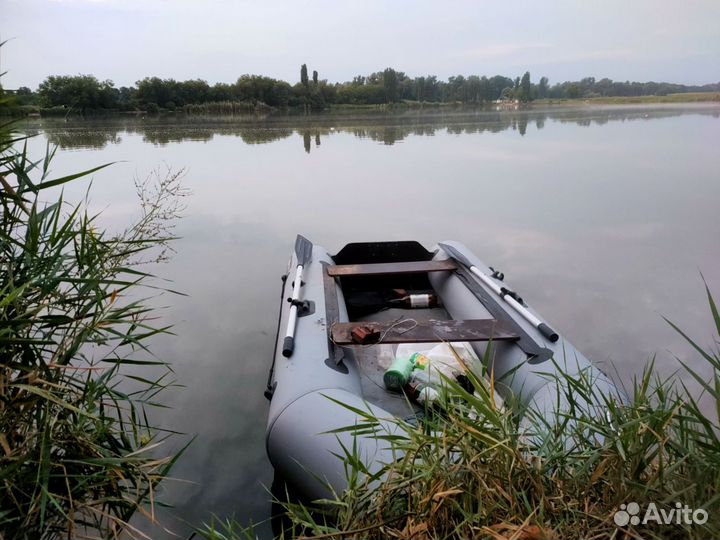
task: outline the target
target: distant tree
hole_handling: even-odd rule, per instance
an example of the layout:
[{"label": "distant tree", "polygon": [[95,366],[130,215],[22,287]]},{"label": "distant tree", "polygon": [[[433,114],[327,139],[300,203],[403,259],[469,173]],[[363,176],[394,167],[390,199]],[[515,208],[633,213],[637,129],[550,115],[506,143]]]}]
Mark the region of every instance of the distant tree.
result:
[{"label": "distant tree", "polygon": [[20,86],[15,92],[15,96],[18,105],[29,105],[34,104],[37,100],[37,96],[30,88],[25,86]]},{"label": "distant tree", "polygon": [[577,84],[572,84],[567,88],[566,93],[566,97],[573,99],[576,98],[580,97],[580,86]]},{"label": "distant tree", "polygon": [[75,76],[49,76],[39,85],[38,92],[41,104],[47,107],[64,106],[82,111],[115,108],[117,104],[117,91],[114,87],[113,82],[108,80],[101,82],[91,75],[79,75]]},{"label": "distant tree", "polygon": [[537,96],[541,99],[547,97],[548,89],[548,85],[549,81],[547,77],[543,76],[540,80],[537,87]]},{"label": "distant tree", "polygon": [[133,87],[123,87],[118,88],[118,105],[120,109],[125,110],[131,110],[135,108],[137,100],[137,89]]},{"label": "distant tree", "polygon": [[233,90],[231,85],[224,83],[215,83],[210,89],[208,95],[208,101],[212,102],[229,101],[233,100]]},{"label": "distant tree", "polygon": [[489,92],[489,100],[495,100],[502,97],[502,93],[504,89],[510,87],[511,91],[514,85],[514,81],[507,77],[497,75],[492,77],[488,80]]},{"label": "distant tree", "polygon": [[612,89],[613,81],[607,78],[604,78],[596,82],[595,87],[595,91],[599,93],[599,94],[603,96],[607,96],[612,93]]},{"label": "distant tree", "polygon": [[522,78],[519,90],[519,100],[523,102],[528,102],[532,100],[532,91],[530,77],[530,73],[526,71]]},{"label": "distant tree", "polygon": [[382,74],[382,83],[385,94],[385,102],[390,103],[397,101],[398,97],[398,76],[396,71],[391,68],[386,68]]},{"label": "distant tree", "polygon": [[439,101],[440,97],[440,89],[436,76],[426,76],[422,77],[416,77],[413,81],[414,95],[408,97],[413,97],[419,101],[434,102]]},{"label": "distant tree", "polygon": [[466,101],[465,90],[466,81],[465,77],[461,75],[451,76],[448,80],[446,101]]},{"label": "distant tree", "polygon": [[195,80],[190,80],[178,83],[176,95],[174,96],[176,105],[195,104],[199,104],[207,102],[209,100],[210,88],[209,84],[203,80],[197,79]]},{"label": "distant tree", "polygon": [[482,91],[481,93],[482,86],[482,82],[480,78],[476,75],[470,75],[467,79],[466,87],[464,93],[465,101],[472,103],[478,103],[482,101]]},{"label": "distant tree", "polygon": [[261,102],[273,107],[302,106],[308,111],[324,109],[330,103],[373,104],[391,103],[404,100],[416,100],[424,102],[447,102],[480,103],[499,99],[518,99],[525,102],[538,98],[572,98],[602,96],[624,96],[663,95],[682,92],[720,92],[720,83],[701,85],[683,85],[660,82],[645,82],[615,81],[605,78],[596,81],[594,77],[586,77],[580,80],[557,83],[550,87],[547,77],[542,77],[537,85],[532,84],[529,72],[514,79],[499,75],[485,77],[456,75],[443,82],[433,75],[410,78],[405,73],[389,68],[366,75],[356,75],[351,82],[329,84],[327,80],[320,80],[317,70],[312,71],[312,85],[308,77],[307,67],[305,63],[301,67],[301,81],[292,86],[284,81],[256,75],[243,75],[233,84],[217,83],[212,86],[202,79],[181,81],[148,77],[137,82],[135,87],[115,88],[112,81],[100,81],[90,75],[48,77],[35,93],[25,86],[13,92],[14,105],[65,106],[72,110],[115,109],[126,110],[183,107],[190,104],[225,101]]},{"label": "distant tree", "polygon": [[[272,106],[287,106],[290,100],[292,91],[290,86],[287,82],[267,77],[255,75],[242,75],[232,87],[233,98],[238,101],[260,102]],[[307,93],[307,90],[302,84],[298,86],[303,89],[303,94]]]},{"label": "distant tree", "polygon": [[163,80],[157,77],[148,77],[136,82],[137,88],[137,99],[140,105],[144,106],[146,110],[150,110],[146,107],[150,104],[160,107],[164,107],[167,102],[174,101],[174,91],[175,81],[171,79]]},{"label": "distant tree", "polygon": [[324,103],[335,103],[337,94],[337,87],[334,85],[328,84],[326,80],[320,80],[319,83],[319,93]]},{"label": "distant tree", "polygon": [[425,99],[424,86],[425,88],[425,77],[416,77],[414,81],[415,93],[415,99],[420,102]]},{"label": "distant tree", "polygon": [[382,84],[382,80],[383,72],[376,72],[369,74],[365,79],[365,84],[370,85],[377,85]]},{"label": "distant tree", "polygon": [[362,104],[380,104],[385,102],[386,98],[383,86],[379,84],[372,84],[356,85],[348,83],[337,88],[335,103]]}]

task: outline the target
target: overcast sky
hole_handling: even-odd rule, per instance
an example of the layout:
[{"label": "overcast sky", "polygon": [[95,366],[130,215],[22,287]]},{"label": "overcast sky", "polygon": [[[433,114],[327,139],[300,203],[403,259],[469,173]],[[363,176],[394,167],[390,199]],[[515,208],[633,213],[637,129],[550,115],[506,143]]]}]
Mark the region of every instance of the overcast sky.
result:
[{"label": "overcast sky", "polygon": [[261,74],[296,82],[302,62],[330,81],[344,81],[392,66],[412,76],[434,73],[443,79],[455,74],[502,75],[515,76],[529,70],[534,81],[546,74],[552,83],[592,76],[624,80],[649,80],[699,84],[720,81],[720,0],[704,0],[502,1],[392,1],[360,0],[251,2],[236,0],[0,0],[0,38],[12,40],[2,48],[1,69],[9,71],[2,80],[4,87],[37,86],[47,75],[90,74],[116,82],[116,86],[129,85],[146,76],[180,79],[202,78],[210,82],[233,82],[241,73]]}]

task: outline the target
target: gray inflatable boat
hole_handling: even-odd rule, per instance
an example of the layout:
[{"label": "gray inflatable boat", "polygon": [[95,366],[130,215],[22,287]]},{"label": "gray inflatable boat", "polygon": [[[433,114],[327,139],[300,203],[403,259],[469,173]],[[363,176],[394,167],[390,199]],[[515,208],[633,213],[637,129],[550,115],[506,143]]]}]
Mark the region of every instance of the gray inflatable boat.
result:
[{"label": "gray inflatable boat", "polygon": [[[483,358],[490,339],[492,343],[490,367],[497,381],[503,381],[505,392],[511,393],[542,414],[564,408],[564,394],[558,387],[560,380],[547,376],[559,372],[592,378],[599,397],[618,394],[610,380],[508,287],[501,273],[485,265],[460,242],[440,243],[429,251],[414,241],[350,243],[333,256],[299,236],[283,284],[277,342],[266,394],[270,402],[266,438],[267,454],[276,471],[299,495],[312,499],[332,497],[332,492],[341,493],[347,485],[345,466],[341,458],[347,449],[355,448],[372,473],[386,463],[399,458],[387,442],[368,436],[354,436],[347,432],[328,433],[362,421],[352,408],[371,411],[377,418],[410,417],[415,413],[405,396],[385,391],[382,383],[383,367],[399,343],[450,342],[469,342],[479,358]],[[397,290],[420,292],[412,298],[439,297],[439,306],[426,300],[407,309],[388,299]],[[368,329],[382,337],[380,344],[370,346],[357,344]],[[414,326],[404,328],[396,322],[411,317]],[[602,402],[586,405],[604,411]]]}]

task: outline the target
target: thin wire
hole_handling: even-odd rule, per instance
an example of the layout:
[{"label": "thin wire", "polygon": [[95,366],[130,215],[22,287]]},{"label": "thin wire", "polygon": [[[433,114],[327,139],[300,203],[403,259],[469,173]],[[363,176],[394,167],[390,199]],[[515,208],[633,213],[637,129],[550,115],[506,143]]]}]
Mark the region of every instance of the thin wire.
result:
[{"label": "thin wire", "polygon": [[[419,322],[412,318],[405,319],[402,315],[394,320],[392,324],[382,333],[378,341],[373,343],[348,345],[340,345],[336,343],[333,337],[332,329],[338,322],[332,324],[330,328],[330,339],[333,344],[343,349],[350,347],[365,349],[372,346],[381,344],[389,332],[400,325],[410,322],[414,324],[397,332],[401,335],[417,327]],[[395,399],[405,399],[405,395],[398,395],[388,392],[386,388],[375,381],[370,376],[363,368],[362,362],[358,362],[358,366],[361,374],[363,376],[369,381],[380,389],[384,390],[386,394]]]},{"label": "thin wire", "polygon": [[336,346],[343,348],[352,346],[353,347],[366,348],[375,345],[381,344],[389,332],[398,326],[407,322],[411,322],[415,324],[401,331],[398,331],[399,336],[417,327],[419,323],[418,321],[412,318],[404,319],[401,314],[385,331],[382,332],[380,337],[377,342],[364,344],[346,345],[341,345],[335,342],[332,331],[333,327],[338,323],[333,323],[330,328],[330,341]]}]

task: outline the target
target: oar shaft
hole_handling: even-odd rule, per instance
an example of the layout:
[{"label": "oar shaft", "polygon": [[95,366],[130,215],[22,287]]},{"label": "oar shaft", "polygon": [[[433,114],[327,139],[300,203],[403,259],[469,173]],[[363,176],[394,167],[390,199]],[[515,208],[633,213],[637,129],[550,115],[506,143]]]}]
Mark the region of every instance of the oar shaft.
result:
[{"label": "oar shaft", "polygon": [[298,265],[296,271],[293,287],[293,293],[291,299],[294,302],[290,309],[287,328],[286,336],[284,340],[282,354],[286,357],[290,357],[294,349],[294,336],[296,325],[298,308],[295,302],[299,300],[300,288],[302,284],[303,265]]},{"label": "oar shaft", "polygon": [[469,270],[498,295],[517,312],[531,324],[535,327],[548,339],[553,342],[557,341],[558,336],[554,331],[511,296],[503,293],[499,285],[491,278],[474,266],[471,266]]},{"label": "oar shaft", "polygon": [[297,319],[297,306],[293,305],[290,309],[288,324],[286,335],[286,337],[293,338]]},{"label": "oar shaft", "polygon": [[300,289],[302,284],[302,280],[303,266],[299,264],[296,269],[296,273],[295,278],[293,283],[293,287],[292,300],[299,300]]}]

